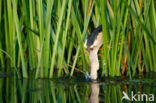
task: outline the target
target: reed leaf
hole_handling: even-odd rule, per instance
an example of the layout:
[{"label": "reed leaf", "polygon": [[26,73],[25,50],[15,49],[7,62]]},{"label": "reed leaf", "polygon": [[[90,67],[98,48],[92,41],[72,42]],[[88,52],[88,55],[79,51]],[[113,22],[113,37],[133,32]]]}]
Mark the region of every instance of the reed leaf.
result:
[{"label": "reed leaf", "polygon": [[64,31],[63,37],[64,39],[62,44],[63,44],[61,58],[60,59],[60,63],[61,63],[59,67],[58,76],[60,77],[61,76],[61,72],[63,67],[63,59],[65,55],[64,56],[66,42],[67,34],[68,27],[69,23],[69,20],[71,12],[71,5],[72,7],[71,3],[72,5],[72,0],[69,0],[68,9],[67,19],[66,24],[65,33]]},{"label": "reed leaf", "polygon": [[16,29],[17,36],[18,42],[20,53],[21,58],[22,62],[22,69],[23,77],[27,78],[28,76],[27,71],[26,67],[27,69],[25,62],[23,48],[22,49],[23,45],[22,47],[22,41],[21,34],[19,30],[20,30],[19,27],[19,21],[17,13],[17,7],[16,0],[14,0],[12,1],[13,5],[13,16]]},{"label": "reed leaf", "polygon": [[56,53],[58,42],[60,31],[63,17],[64,12],[66,5],[66,0],[64,0],[62,6],[60,15],[58,23],[57,28],[56,36],[54,45],[53,50],[51,61],[50,72],[50,73],[49,77],[52,78],[53,76],[53,71],[55,62],[56,58],[55,60],[56,54]]}]

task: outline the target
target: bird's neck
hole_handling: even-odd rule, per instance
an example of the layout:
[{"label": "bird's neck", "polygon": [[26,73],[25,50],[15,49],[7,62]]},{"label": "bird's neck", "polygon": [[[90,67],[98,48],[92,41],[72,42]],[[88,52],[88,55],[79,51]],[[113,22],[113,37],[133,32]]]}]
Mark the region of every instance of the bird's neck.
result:
[{"label": "bird's neck", "polygon": [[92,69],[93,68],[97,70],[98,70],[99,66],[99,62],[97,53],[91,53],[90,56],[91,68]]},{"label": "bird's neck", "polygon": [[89,56],[90,57],[91,67],[91,77],[92,79],[96,79],[97,77],[97,72],[99,68],[99,64],[97,52],[96,51],[92,51]]}]

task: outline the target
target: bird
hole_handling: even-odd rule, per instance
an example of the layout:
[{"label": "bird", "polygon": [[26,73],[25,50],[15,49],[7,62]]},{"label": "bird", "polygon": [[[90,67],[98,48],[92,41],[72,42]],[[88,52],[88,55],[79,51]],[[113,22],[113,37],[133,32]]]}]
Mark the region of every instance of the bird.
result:
[{"label": "bird", "polygon": [[102,25],[101,25],[97,27],[87,38],[84,44],[84,46],[86,50],[90,60],[91,66],[90,78],[93,80],[96,80],[97,78],[97,71],[99,70],[99,66],[98,53],[99,48],[102,46],[103,42],[103,36],[102,29]]}]

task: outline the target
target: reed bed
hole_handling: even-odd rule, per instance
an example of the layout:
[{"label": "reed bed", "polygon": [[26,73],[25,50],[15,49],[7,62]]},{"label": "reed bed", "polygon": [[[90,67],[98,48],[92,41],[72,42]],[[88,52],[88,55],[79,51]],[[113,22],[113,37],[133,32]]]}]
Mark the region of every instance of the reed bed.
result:
[{"label": "reed bed", "polygon": [[[20,77],[28,78],[31,71],[35,72],[34,78],[52,78],[55,76],[61,77],[62,76],[73,76],[77,72],[85,74],[90,71],[90,65],[88,57],[86,52],[83,46],[85,41],[87,37],[94,29],[100,25],[102,25],[103,31],[103,37],[104,43],[102,49],[99,53],[100,69],[100,76],[116,76],[127,75],[131,77],[138,73],[152,72],[156,72],[156,22],[155,1],[153,0],[81,0],[11,0],[0,0],[0,64],[1,70],[7,72],[12,71],[16,73]],[[16,69],[9,69],[14,68]]]}]

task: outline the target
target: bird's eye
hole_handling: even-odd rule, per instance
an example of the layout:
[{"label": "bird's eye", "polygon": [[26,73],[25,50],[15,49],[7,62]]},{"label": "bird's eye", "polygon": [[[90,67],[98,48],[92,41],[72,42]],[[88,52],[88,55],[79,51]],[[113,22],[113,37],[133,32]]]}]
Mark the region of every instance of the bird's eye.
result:
[{"label": "bird's eye", "polygon": [[94,48],[90,48],[91,52],[93,49]]}]

